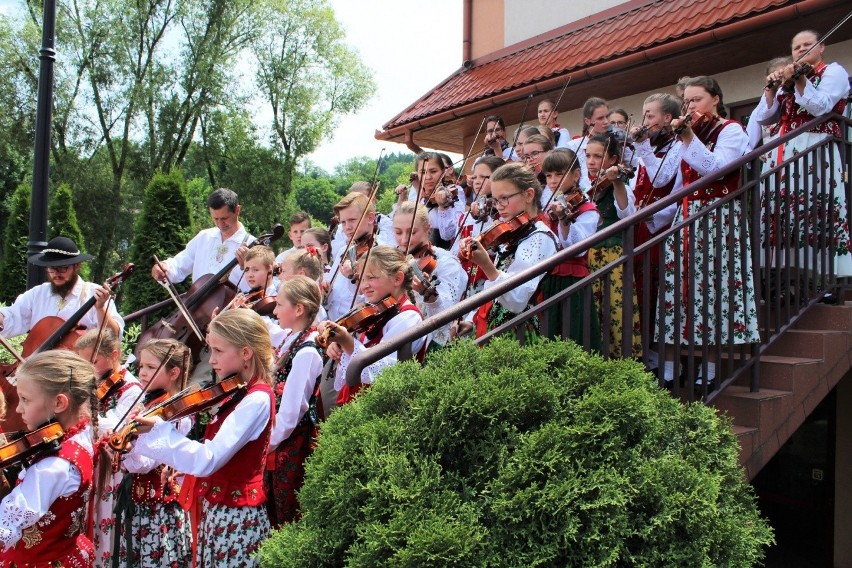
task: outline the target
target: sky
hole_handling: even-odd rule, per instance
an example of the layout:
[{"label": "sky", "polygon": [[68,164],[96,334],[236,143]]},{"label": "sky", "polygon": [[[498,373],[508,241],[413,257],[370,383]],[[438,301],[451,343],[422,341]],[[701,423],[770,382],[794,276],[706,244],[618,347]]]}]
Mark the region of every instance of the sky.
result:
[{"label": "sky", "polygon": [[462,2],[458,0],[430,0],[426,3],[412,0],[330,0],[338,19],[346,31],[348,44],[357,50],[365,64],[374,71],[373,77],[377,87],[376,92],[368,104],[358,112],[341,120],[332,137],[309,156],[312,161],[330,172],[337,164],[356,156],[368,156],[376,158],[383,147],[388,152],[407,152],[405,145],[376,140],[374,134],[382,125],[453,73],[461,66],[462,52]]}]

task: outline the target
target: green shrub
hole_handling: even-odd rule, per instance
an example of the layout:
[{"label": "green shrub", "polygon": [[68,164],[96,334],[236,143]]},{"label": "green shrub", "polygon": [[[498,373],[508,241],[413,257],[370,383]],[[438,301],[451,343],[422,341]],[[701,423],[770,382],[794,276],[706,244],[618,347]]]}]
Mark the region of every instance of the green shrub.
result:
[{"label": "green shrub", "polygon": [[756,510],[753,494],[738,464],[738,445],[728,423],[702,404],[684,405],[660,390],[636,362],[602,360],[567,342],[546,342],[521,348],[514,341],[500,339],[481,350],[466,342],[433,354],[423,369],[410,362],[389,368],[366,394],[334,413],[322,427],[318,447],[307,465],[306,481],[300,496],[304,518],[274,534],[259,551],[263,567],[351,566],[751,566],[762,559],[765,546],[772,542],[772,531]]},{"label": "green shrub", "polygon": [[[56,188],[49,202],[48,240],[60,236],[68,237],[75,243],[81,252],[87,252],[83,234],[79,226],[73,200],[72,188],[66,183],[62,183]],[[80,273],[83,279],[88,280],[90,276],[89,263],[82,263]]]},{"label": "green shrub", "polygon": [[11,196],[9,209],[10,211],[4,237],[4,255],[0,267],[0,300],[12,304],[17,296],[27,290],[27,246],[29,239],[29,227],[31,188],[28,184],[21,184]]}]

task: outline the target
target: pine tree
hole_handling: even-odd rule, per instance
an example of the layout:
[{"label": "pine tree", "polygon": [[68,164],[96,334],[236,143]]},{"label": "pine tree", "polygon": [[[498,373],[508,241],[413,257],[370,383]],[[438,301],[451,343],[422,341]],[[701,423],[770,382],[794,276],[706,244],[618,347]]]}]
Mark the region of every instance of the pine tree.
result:
[{"label": "pine tree", "polygon": [[9,303],[13,302],[18,295],[26,290],[27,278],[27,248],[29,225],[31,186],[22,183],[12,195],[9,217],[4,236],[5,253],[0,266],[0,300]]},{"label": "pine tree", "polygon": [[163,289],[149,275],[154,255],[161,259],[172,256],[183,249],[185,245],[194,234],[190,206],[184,179],[180,171],[175,169],[168,173],[158,173],[153,177],[145,191],[141,213],[137,220],[130,255],[131,262],[135,264],[138,274],[128,279],[124,289],[123,313],[127,313],[138,310],[165,299]]},{"label": "pine tree", "polygon": [[[73,202],[72,188],[64,182],[55,191],[49,204],[48,240],[60,236],[70,238],[77,246],[81,252],[86,252],[83,234],[78,224],[76,212]],[[82,263],[80,276],[88,280],[89,272],[87,263]]]}]

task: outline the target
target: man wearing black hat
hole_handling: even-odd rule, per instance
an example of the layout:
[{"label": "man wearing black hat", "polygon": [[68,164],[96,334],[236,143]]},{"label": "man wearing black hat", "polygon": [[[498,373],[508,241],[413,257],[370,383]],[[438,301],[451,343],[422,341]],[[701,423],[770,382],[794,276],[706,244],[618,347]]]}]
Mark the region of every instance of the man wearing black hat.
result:
[{"label": "man wearing black hat", "polygon": [[110,292],[105,287],[83,281],[79,276],[80,263],[93,259],[91,255],[81,253],[74,242],[66,237],[54,237],[40,254],[29,257],[28,261],[33,265],[46,267],[50,281],[23,292],[11,306],[0,308],[0,327],[4,336],[11,337],[26,333],[45,316],[57,316],[67,320],[92,296],[96,298],[95,306],[84,315],[78,324],[89,329],[97,327],[106,319],[106,323],[119,337],[123,331],[124,325],[123,320],[116,310],[114,302],[106,303]]}]

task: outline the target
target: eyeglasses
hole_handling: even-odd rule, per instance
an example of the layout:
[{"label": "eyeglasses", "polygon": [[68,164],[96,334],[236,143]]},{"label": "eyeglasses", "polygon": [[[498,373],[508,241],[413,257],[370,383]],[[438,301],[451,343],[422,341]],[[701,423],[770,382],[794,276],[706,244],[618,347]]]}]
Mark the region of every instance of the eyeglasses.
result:
[{"label": "eyeglasses", "polygon": [[494,199],[497,204],[504,206],[508,205],[510,199],[515,196],[524,193],[524,191],[520,191],[501,197],[497,197],[492,194],[492,198]]},{"label": "eyeglasses", "polygon": [[47,272],[51,273],[62,274],[63,274],[70,270],[72,268],[69,264],[69,266],[63,266],[47,267]]},{"label": "eyeglasses", "polygon": [[546,152],[543,151],[532,151],[528,153],[521,156],[522,160],[525,161],[536,158],[540,155]]},{"label": "eyeglasses", "polygon": [[627,125],[627,122],[625,121],[610,121],[609,124],[622,127]]}]

